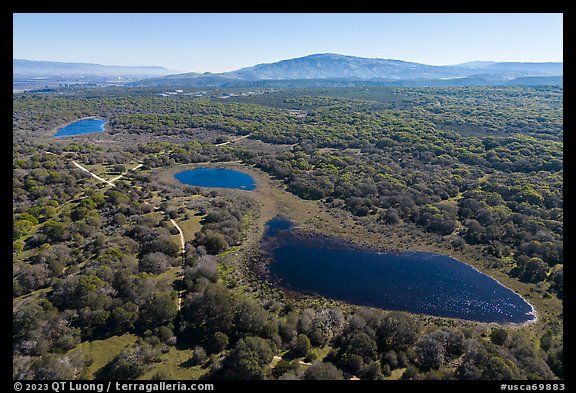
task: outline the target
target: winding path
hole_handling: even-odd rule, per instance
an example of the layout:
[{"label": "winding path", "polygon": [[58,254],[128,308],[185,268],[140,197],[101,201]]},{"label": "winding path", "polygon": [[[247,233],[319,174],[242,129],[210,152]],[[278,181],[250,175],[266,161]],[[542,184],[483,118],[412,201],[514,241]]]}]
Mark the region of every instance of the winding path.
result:
[{"label": "winding path", "polygon": [[[110,180],[110,182],[114,182],[122,177],[128,173],[128,171],[127,171]],[[143,164],[139,164],[130,170],[129,171],[134,171],[142,166],[143,166]]]},{"label": "winding path", "polygon": [[175,226],[179,233],[181,245],[181,253],[184,254],[185,252],[185,241],[184,237],[183,232],[178,224],[172,219],[170,219],[171,223]]},{"label": "winding path", "polygon": [[112,181],[109,181],[91,172],[87,169],[81,165],[74,161],[72,161],[73,164],[80,169],[88,173],[95,178],[112,186],[115,186],[113,182],[112,184]]},{"label": "winding path", "polygon": [[236,142],[242,139],[248,138],[251,134],[246,134],[248,135],[243,135],[235,139],[232,139],[228,141],[221,143],[213,145],[215,146],[221,146],[228,145],[228,144]]},{"label": "winding path", "polygon": [[[183,232],[180,226],[176,222],[176,221],[170,218],[170,221],[178,231],[180,240],[181,247],[182,263],[177,274],[183,286],[183,267],[186,263],[185,244],[185,240]],[[184,289],[179,289],[177,292],[178,295],[177,300],[177,309],[180,313],[182,306],[183,295],[186,291]],[[158,207],[152,205],[154,210],[161,212],[163,214],[167,214]],[[148,201],[144,201],[144,204],[151,205]]]},{"label": "winding path", "polygon": [[[297,362],[301,365],[311,366],[313,364],[311,363],[301,361]],[[282,360],[282,357],[278,356],[279,355],[275,355],[274,354],[273,359],[278,361]]]},{"label": "winding path", "polygon": [[[178,224],[172,219],[170,219],[171,223],[175,226],[179,233],[180,240],[181,246],[181,252],[183,260],[183,263],[182,265],[183,267],[186,261],[185,254],[185,239],[183,233],[183,232]],[[182,295],[185,291],[184,290],[180,290],[179,292],[178,290],[177,306],[178,312],[180,312],[182,304]],[[181,276],[182,281],[183,279],[183,271],[181,268],[178,273],[178,275]]]},{"label": "winding path", "polygon": [[[112,186],[116,186],[113,183],[128,173],[128,171],[125,172],[114,178],[110,180],[107,180],[95,174],[76,162],[72,161],[73,164],[80,169],[88,173],[95,178]],[[143,164],[139,164],[133,168],[129,171],[134,171],[142,166],[143,166]],[[47,152],[47,153],[54,154],[54,153]]]}]

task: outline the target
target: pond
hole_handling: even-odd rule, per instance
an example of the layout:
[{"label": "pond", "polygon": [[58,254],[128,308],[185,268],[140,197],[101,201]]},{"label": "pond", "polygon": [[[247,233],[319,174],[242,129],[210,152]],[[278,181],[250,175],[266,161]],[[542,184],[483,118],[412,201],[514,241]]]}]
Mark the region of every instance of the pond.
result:
[{"label": "pond", "polygon": [[239,171],[221,168],[198,168],[196,169],[183,171],[176,174],[175,178],[184,184],[193,186],[206,187],[235,188],[245,190],[253,190],[256,188],[256,184],[253,178],[249,175]]},{"label": "pond", "polygon": [[317,236],[304,236],[286,227],[283,231],[276,220],[265,234],[269,241],[271,262],[268,267],[271,280],[283,287],[301,293],[314,294],[355,304],[402,311],[485,322],[508,323],[523,323],[535,318],[532,306],[520,296],[490,277],[451,257],[427,252],[406,252],[402,253],[380,252],[356,248],[339,239]]},{"label": "pond", "polygon": [[53,136],[56,137],[61,137],[103,132],[105,131],[105,127],[106,121],[102,119],[94,118],[86,119],[80,120],[65,126],[59,129]]}]

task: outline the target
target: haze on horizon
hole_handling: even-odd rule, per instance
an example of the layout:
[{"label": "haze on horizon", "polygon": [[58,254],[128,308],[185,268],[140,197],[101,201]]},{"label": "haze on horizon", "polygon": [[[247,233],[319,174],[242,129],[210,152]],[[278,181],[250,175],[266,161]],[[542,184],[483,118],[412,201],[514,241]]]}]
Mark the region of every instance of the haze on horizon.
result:
[{"label": "haze on horizon", "polygon": [[196,14],[87,14],[13,14],[13,58],[126,66],[160,66],[184,72],[221,72],[318,53],[334,53],[362,57],[395,59],[433,65],[450,65],[475,61],[563,62],[563,15],[559,13],[531,14],[415,14]]}]

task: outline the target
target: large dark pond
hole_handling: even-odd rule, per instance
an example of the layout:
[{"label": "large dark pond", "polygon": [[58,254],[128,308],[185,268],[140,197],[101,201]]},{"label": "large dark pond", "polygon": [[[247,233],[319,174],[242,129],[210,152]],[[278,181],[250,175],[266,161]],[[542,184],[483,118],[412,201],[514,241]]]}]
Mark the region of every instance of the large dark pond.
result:
[{"label": "large dark pond", "polygon": [[92,119],[86,119],[77,121],[61,128],[52,136],[57,137],[61,137],[70,136],[93,133],[102,132],[105,130],[104,124],[105,126],[106,121],[101,119],[94,118]]},{"label": "large dark pond", "polygon": [[253,190],[256,188],[256,184],[252,177],[245,173],[233,170],[220,168],[198,168],[196,169],[183,171],[176,174],[175,178],[184,184],[195,186],[206,187],[236,188],[246,190]]},{"label": "large dark pond", "polygon": [[402,311],[485,322],[508,323],[522,323],[535,318],[532,307],[520,296],[490,277],[451,257],[425,252],[385,253],[354,248],[340,240],[317,236],[303,236],[291,230],[289,225],[283,224],[280,218],[270,222],[265,236],[268,240],[272,261],[269,267],[271,278],[282,286],[295,291],[319,295],[355,304]]}]

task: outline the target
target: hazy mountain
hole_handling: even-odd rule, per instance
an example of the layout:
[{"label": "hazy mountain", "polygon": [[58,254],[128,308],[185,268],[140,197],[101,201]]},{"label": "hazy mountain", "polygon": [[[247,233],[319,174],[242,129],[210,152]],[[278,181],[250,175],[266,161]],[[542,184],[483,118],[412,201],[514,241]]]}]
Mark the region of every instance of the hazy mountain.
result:
[{"label": "hazy mountain", "polygon": [[162,76],[179,72],[158,66],[114,66],[85,63],[73,63],[46,61],[35,61],[19,59],[13,59],[13,77],[24,78],[57,77],[76,77],[80,76],[89,77],[145,77]]},{"label": "hazy mountain", "polygon": [[563,63],[532,63],[479,61],[447,66],[436,66],[391,59],[366,58],[327,53],[329,54],[316,54],[299,58],[283,60],[273,63],[260,64],[225,73],[196,73],[178,74],[137,82],[136,85],[157,86],[219,86],[223,87],[236,86],[280,86],[309,85],[357,85],[361,84],[380,85],[429,86],[472,84],[476,85],[515,84],[511,81],[521,78],[518,84],[553,84],[562,83]]},{"label": "hazy mountain", "polygon": [[499,71],[505,71],[522,72],[540,76],[563,76],[563,63],[557,62],[528,63],[526,62],[500,62],[488,65],[484,70]]},{"label": "hazy mountain", "polygon": [[436,66],[390,59],[366,58],[333,54],[316,54],[309,56],[253,66],[222,74],[222,76],[246,80],[285,79],[324,79],[341,78],[367,80],[379,79],[390,80],[419,79],[426,79],[430,78],[439,79],[470,76],[480,74],[505,74],[509,76],[563,76],[563,63],[557,63],[488,62],[480,61],[451,66]]},{"label": "hazy mountain", "polygon": [[365,58],[332,54],[316,54],[309,56],[249,67],[223,74],[223,76],[245,79],[320,79],[340,78],[361,79],[373,79],[377,78],[394,80],[405,79],[458,76],[459,72],[448,67],[441,67],[389,59]]},{"label": "hazy mountain", "polygon": [[490,61],[470,61],[472,62],[468,62],[455,65],[464,68],[469,68],[478,69],[485,68],[489,66],[497,63],[498,62]]},{"label": "hazy mountain", "polygon": [[362,84],[384,86],[427,86],[521,84],[561,84],[563,79],[563,62],[536,63],[477,61],[447,66],[436,66],[390,59],[366,58],[327,53],[318,54],[271,63],[261,64],[225,73],[189,73],[179,74],[175,71],[159,66],[113,66],[83,63],[70,63],[13,59],[13,75],[15,84],[24,79],[38,79],[51,78],[55,85],[64,79],[103,81],[111,78],[138,80],[132,85],[147,86],[182,86],[215,87],[250,86],[319,86],[323,85],[338,86],[357,86]]}]

